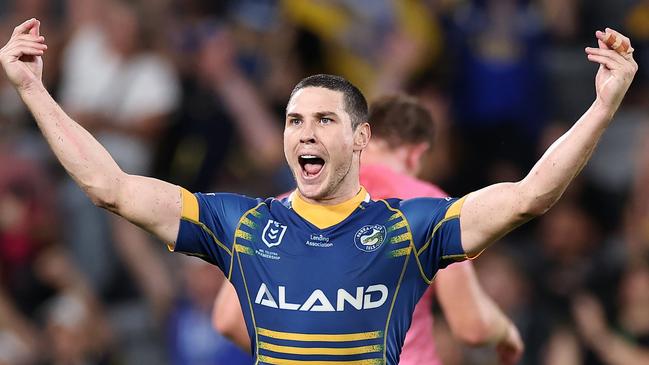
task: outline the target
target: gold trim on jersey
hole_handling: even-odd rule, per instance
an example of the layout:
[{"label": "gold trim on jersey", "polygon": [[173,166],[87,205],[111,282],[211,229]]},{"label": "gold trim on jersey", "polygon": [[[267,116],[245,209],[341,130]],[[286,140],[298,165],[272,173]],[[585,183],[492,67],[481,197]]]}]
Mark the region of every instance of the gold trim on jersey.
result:
[{"label": "gold trim on jersey", "polygon": [[[259,213],[258,213],[257,209],[261,206],[266,204],[263,201],[254,207],[243,213],[235,229],[235,235],[232,242],[232,246],[231,251],[235,252],[238,237],[239,238],[249,241],[253,241],[253,236],[249,233],[241,230],[241,226],[244,225],[249,226],[249,224],[254,225],[256,224],[246,216],[250,215],[249,214],[257,218]],[[233,269],[234,259],[234,255],[232,255],[230,261],[230,267],[226,276],[229,282],[231,280]],[[240,252],[248,253],[244,251]]]},{"label": "gold trim on jersey", "polygon": [[302,347],[278,345],[272,344],[267,342],[261,341],[258,346],[262,349],[278,353],[301,355],[353,355],[364,354],[383,351],[383,345],[369,345],[344,348],[326,347]]},{"label": "gold trim on jersey", "polygon": [[265,363],[276,365],[313,365],[317,364],[328,365],[374,365],[385,364],[384,360],[380,358],[346,361],[332,361],[310,360],[293,360],[283,359],[267,356],[262,355],[258,357],[258,361]]},{"label": "gold trim on jersey", "polygon": [[374,339],[383,337],[384,331],[376,331],[342,334],[311,334],[287,332],[278,331],[262,328],[257,328],[257,334],[266,337],[284,340],[301,341],[337,342],[357,341]]},{"label": "gold trim on jersey", "polygon": [[192,193],[185,189],[181,187],[182,205],[182,210],[181,217],[187,219],[191,221],[200,222],[199,215],[199,207],[197,198]]},{"label": "gold trim on jersey", "polygon": [[412,247],[409,246],[401,249],[393,250],[388,253],[388,257],[394,258],[407,255],[412,251]]},{"label": "gold trim on jersey", "polygon": [[447,210],[446,215],[445,213],[445,218],[458,217],[460,216],[461,210],[466,198],[466,196],[464,196],[453,203]]},{"label": "gold trim on jersey", "polygon": [[293,194],[292,207],[296,213],[320,229],[325,229],[341,222],[351,214],[361,203],[367,199],[368,194],[365,188],[361,187],[360,191],[351,199],[342,203],[334,205],[325,205],[313,204],[305,201],[296,190]]},{"label": "gold trim on jersey", "polygon": [[254,255],[254,253],[253,249],[247,246],[239,244],[235,244],[235,248],[236,252],[244,253],[245,254],[250,255]]}]

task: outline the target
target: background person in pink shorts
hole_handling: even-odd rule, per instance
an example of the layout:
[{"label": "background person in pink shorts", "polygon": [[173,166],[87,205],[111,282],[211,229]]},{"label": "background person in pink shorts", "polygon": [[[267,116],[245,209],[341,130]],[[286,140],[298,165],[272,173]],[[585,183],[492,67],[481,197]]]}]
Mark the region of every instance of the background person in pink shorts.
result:
[{"label": "background person in pink shorts", "polygon": [[[442,364],[436,352],[433,334],[432,298],[436,295],[453,334],[464,343],[473,346],[495,345],[502,364],[514,364],[520,359],[523,351],[523,344],[518,331],[514,324],[482,290],[470,261],[464,261],[439,271],[434,282],[417,304],[400,358],[400,365]],[[446,193],[436,186],[415,178],[419,171],[421,159],[433,140],[434,124],[428,111],[413,98],[403,95],[395,95],[382,97],[371,105],[369,119],[372,124],[372,141],[362,155],[360,181],[374,199],[394,197],[405,199],[420,197],[447,197]],[[249,350],[250,343],[236,293],[230,284],[223,286],[214,306],[213,321],[216,328],[244,349]]]}]

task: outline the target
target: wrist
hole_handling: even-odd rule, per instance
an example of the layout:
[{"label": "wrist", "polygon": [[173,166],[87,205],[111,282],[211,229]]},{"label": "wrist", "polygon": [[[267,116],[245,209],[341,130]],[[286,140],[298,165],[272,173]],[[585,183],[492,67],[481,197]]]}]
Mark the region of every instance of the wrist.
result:
[{"label": "wrist", "polygon": [[610,122],[618,108],[606,103],[598,97],[597,97],[593,103],[590,110],[599,118],[606,120],[608,122]]},{"label": "wrist", "polygon": [[26,82],[21,85],[17,86],[16,89],[19,95],[23,98],[30,95],[37,94],[47,91],[41,80],[31,80],[33,81]]}]

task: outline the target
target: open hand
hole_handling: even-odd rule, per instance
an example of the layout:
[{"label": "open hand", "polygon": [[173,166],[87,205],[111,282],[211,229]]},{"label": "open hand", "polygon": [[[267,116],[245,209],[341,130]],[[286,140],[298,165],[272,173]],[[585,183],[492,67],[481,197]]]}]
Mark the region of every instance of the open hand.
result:
[{"label": "open hand", "polygon": [[[597,31],[596,36],[598,43],[598,48],[588,47],[585,50],[589,60],[600,64],[595,81],[597,96],[597,100],[609,111],[613,113],[617,110],[637,71],[638,66],[633,57],[633,52],[619,52],[612,49],[604,43],[606,36],[605,32]],[[611,29],[607,28],[607,32],[612,32],[623,39],[628,40],[625,36]]]},{"label": "open hand", "polygon": [[40,21],[33,18],[28,20],[16,27],[10,39],[7,43],[0,51],[0,62],[10,82],[18,89],[27,89],[33,84],[41,82],[43,65],[41,57],[47,48],[44,37],[40,35]]}]

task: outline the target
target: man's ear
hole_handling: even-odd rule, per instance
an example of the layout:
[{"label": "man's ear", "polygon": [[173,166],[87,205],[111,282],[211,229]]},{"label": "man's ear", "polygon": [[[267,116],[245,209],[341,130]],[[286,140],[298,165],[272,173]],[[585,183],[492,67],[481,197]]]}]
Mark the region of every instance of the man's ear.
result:
[{"label": "man's ear", "polygon": [[363,122],[358,126],[354,132],[354,151],[361,151],[366,148],[369,143],[371,136],[371,129],[369,123]]}]

